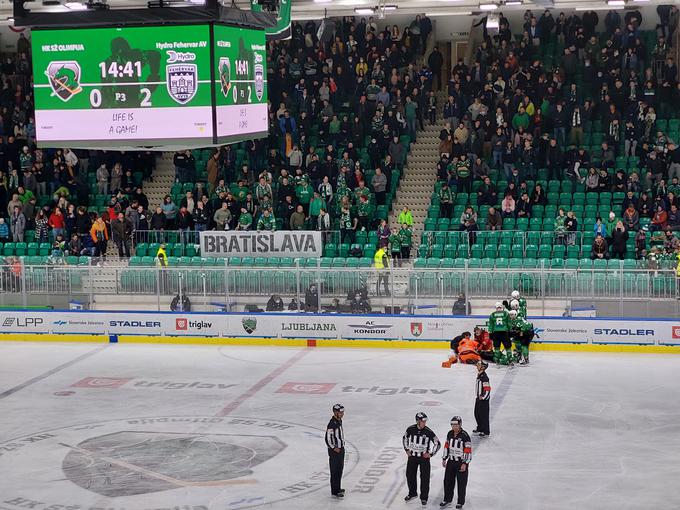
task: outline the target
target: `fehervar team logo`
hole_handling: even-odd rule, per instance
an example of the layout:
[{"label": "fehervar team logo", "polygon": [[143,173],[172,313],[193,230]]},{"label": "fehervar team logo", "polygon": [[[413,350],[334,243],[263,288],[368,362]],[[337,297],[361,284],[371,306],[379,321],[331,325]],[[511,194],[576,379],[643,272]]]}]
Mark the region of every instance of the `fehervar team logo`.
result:
[{"label": "fehervar team logo", "polygon": [[422,323],[418,322],[411,322],[410,325],[411,334],[416,337],[422,336],[421,335],[423,331],[423,327]]},{"label": "fehervar team logo", "polygon": [[257,319],[255,318],[243,318],[242,321],[242,325],[245,331],[249,334],[251,334],[256,330],[257,326]]},{"label": "fehervar team logo", "polygon": [[79,64],[74,61],[54,61],[49,63],[45,73],[48,78],[50,86],[53,91],[51,95],[59,97],[62,101],[67,102],[74,96],[82,91],[80,84],[81,74],[81,69]]},{"label": "fehervar team logo", "polygon": [[262,63],[263,59],[262,55],[256,52],[255,57],[254,71],[255,85],[255,91],[258,101],[261,101],[264,94],[264,67]]},{"label": "fehervar team logo", "polygon": [[197,65],[193,64],[173,64],[166,67],[166,82],[169,95],[177,102],[181,104],[185,104],[191,100],[196,94],[198,84]]},{"label": "fehervar team logo", "polygon": [[220,57],[218,64],[218,72],[220,79],[220,89],[224,96],[227,97],[231,87],[230,75],[231,73],[231,63],[229,57]]}]

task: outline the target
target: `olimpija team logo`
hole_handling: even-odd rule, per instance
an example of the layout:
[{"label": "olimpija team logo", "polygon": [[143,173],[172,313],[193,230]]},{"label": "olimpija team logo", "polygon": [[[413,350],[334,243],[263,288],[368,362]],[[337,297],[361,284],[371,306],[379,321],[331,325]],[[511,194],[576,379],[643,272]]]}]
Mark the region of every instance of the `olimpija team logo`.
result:
[{"label": "olimpija team logo", "polygon": [[45,72],[53,92],[50,96],[56,96],[63,101],[67,102],[74,96],[82,91],[80,84],[81,72],[80,65],[74,61],[55,61],[50,62]]},{"label": "olimpija team logo", "polygon": [[230,78],[231,70],[231,63],[229,57],[220,57],[218,64],[218,71],[220,79],[220,87],[221,91],[225,97],[228,97],[229,92],[231,88],[231,82]]},{"label": "olimpija team logo", "polygon": [[166,70],[166,82],[169,95],[179,104],[185,104],[191,100],[196,94],[198,82],[197,65],[193,64],[186,64],[175,64],[167,65]]},{"label": "olimpija team logo", "polygon": [[257,319],[255,318],[243,318],[242,321],[242,325],[245,331],[249,334],[253,333],[256,330],[257,326]]}]

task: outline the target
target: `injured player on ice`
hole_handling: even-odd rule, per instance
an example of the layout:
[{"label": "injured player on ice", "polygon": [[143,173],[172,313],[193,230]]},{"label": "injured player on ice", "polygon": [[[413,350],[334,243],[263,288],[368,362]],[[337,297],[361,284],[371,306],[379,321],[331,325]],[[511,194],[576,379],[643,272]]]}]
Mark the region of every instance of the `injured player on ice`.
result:
[{"label": "injured player on ice", "polygon": [[481,359],[493,361],[493,347],[491,341],[487,332],[479,327],[475,327],[474,332],[474,339],[469,332],[465,332],[453,339],[450,344],[451,349],[448,361],[442,362],[442,367],[446,368],[450,368],[452,364],[459,362],[465,364],[475,364]]}]

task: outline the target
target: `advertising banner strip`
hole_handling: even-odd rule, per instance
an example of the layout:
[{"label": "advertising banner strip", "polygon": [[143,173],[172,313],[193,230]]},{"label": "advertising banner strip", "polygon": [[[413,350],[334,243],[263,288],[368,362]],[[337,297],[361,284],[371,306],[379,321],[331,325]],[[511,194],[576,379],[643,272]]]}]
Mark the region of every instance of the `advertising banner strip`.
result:
[{"label": "advertising banner strip", "polygon": [[315,231],[205,231],[200,233],[200,245],[201,255],[205,257],[303,257],[309,258],[321,257],[323,250],[321,232]]},{"label": "advertising banner strip", "polygon": [[[305,313],[265,313],[261,314],[235,313],[108,312],[90,311],[0,311],[0,337],[22,335],[82,335],[100,336],[183,337],[250,339],[295,339],[317,341],[365,340],[369,341],[404,340],[416,345],[420,342],[446,342],[464,331],[472,331],[475,326],[485,326],[485,317],[410,316],[309,314]],[[680,320],[641,320],[534,318],[534,324],[538,335],[535,344],[653,346],[680,345]]]}]

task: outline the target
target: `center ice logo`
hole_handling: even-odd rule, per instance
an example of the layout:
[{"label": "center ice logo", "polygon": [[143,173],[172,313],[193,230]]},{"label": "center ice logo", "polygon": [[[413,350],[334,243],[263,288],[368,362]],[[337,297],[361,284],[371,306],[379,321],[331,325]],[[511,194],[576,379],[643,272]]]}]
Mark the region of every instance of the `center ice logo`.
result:
[{"label": "center ice logo", "polygon": [[[67,494],[69,508],[90,509],[97,498],[123,498],[115,508],[149,508],[149,498],[153,498],[154,508],[199,509],[213,508],[239,510],[263,506],[281,508],[312,507],[294,502],[328,486],[328,473],[322,464],[311,463],[299,453],[309,448],[310,442],[323,445],[324,429],[266,418],[198,416],[172,416],[135,418],[73,425],[0,442],[0,471],[3,475],[2,498],[11,508],[28,507],[28,501],[26,471],[31,473],[30,486],[40,487],[41,507],[56,508]],[[356,447],[349,441],[346,445],[346,474],[351,474],[359,459]]]},{"label": "center ice logo", "polygon": [[48,64],[45,74],[48,78],[52,92],[51,96],[56,96],[63,101],[67,102],[74,96],[83,90],[80,86],[81,70],[80,65],[74,61],[55,61]]},{"label": "center ice logo", "polygon": [[[245,478],[252,475],[255,467],[280,453],[287,446],[274,436],[249,436],[226,434],[206,434],[162,433],[151,431],[125,431],[92,438],[75,445],[59,443],[69,450],[63,461],[62,468],[68,479],[85,489],[106,497],[131,496],[166,491],[182,487],[217,487],[238,484],[255,484],[256,480]],[[168,462],[168,455],[172,455],[172,462]],[[100,475],[106,471],[106,478]]]},{"label": "center ice logo", "polygon": [[169,95],[179,104],[185,104],[191,100],[195,95],[198,86],[197,73],[197,65],[193,64],[173,64],[166,67],[166,84]]}]

